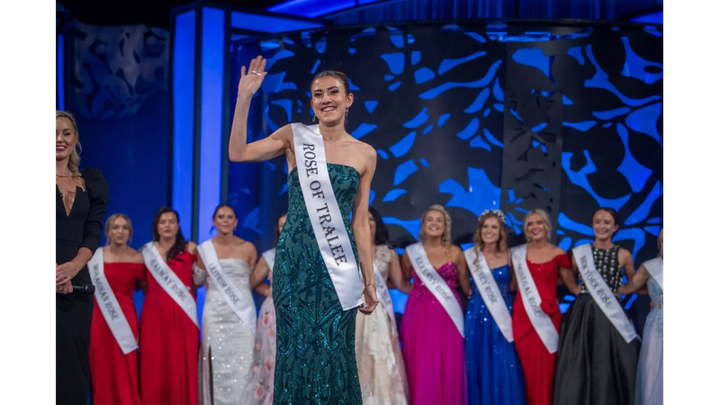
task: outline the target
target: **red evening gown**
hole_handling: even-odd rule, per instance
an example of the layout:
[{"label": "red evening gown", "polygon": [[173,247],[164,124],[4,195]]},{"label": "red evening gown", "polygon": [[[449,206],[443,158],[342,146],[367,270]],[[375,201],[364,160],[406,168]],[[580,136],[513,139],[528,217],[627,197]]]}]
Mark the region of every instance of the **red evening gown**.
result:
[{"label": "red evening gown", "polygon": [[[194,405],[198,403],[198,371],[199,329],[176,302],[167,294],[148,270],[147,274],[148,290],[141,315],[139,328],[140,332],[139,344],[140,354],[140,393],[144,405]],[[192,266],[197,257],[185,250],[167,264],[187,287],[191,294],[195,297],[192,278]]]},{"label": "red evening gown", "polygon": [[[516,350],[520,359],[525,379],[527,401],[528,405],[552,405],[554,370],[557,353],[550,354],[535,330],[526,312],[520,293],[518,293],[515,299],[512,324]],[[562,316],[558,305],[557,296],[558,266],[570,269],[571,263],[567,254],[560,254],[548,262],[539,264],[527,261],[528,268],[533,278],[541,298],[541,308],[551,319],[555,327],[559,332]]]},{"label": "red evening gown", "polygon": [[[93,403],[98,405],[113,404],[121,405],[130,404],[141,404],[138,381],[138,361],[137,350],[124,355],[107,323],[95,299],[91,330],[89,360],[92,383]],[[136,279],[144,279],[145,266],[141,263],[117,263],[104,263],[104,272],[109,284],[136,339],[138,334],[138,327],[137,316],[133,299],[133,293]]]}]

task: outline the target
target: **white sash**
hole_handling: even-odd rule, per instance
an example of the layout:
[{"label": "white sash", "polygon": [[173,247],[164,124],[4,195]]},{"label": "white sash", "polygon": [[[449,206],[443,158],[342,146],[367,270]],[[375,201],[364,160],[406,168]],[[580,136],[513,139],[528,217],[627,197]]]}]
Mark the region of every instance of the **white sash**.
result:
[{"label": "white sash", "polygon": [[300,123],[292,123],[294,137],[295,153],[299,180],[310,221],[323,259],[343,309],[348,310],[359,306],[362,302],[362,282],[354,253],[331,183],[327,167],[323,141],[318,125],[306,126]]},{"label": "white sash", "polygon": [[416,243],[406,247],[406,252],[409,256],[416,273],[421,280],[432,293],[445,310],[455,325],[462,337],[464,338],[464,319],[462,310],[458,301],[450,288],[440,274],[433,268],[421,243]]},{"label": "white sash", "polygon": [[102,314],[109,328],[124,354],[126,355],[139,348],[133,332],[116,298],[104,273],[104,269],[103,248],[98,248],[88,264],[91,279],[96,288],[95,298]]},{"label": "white sash", "polygon": [[527,266],[526,258],[527,254],[527,245],[523,244],[512,249],[512,258],[514,271],[517,279],[520,293],[526,312],[535,330],[547,349],[551,354],[557,351],[559,336],[558,332],[548,314],[542,311],[540,304],[542,300],[539,293],[533,278]]},{"label": "white sash", "polygon": [[648,271],[652,277],[659,285],[664,292],[663,279],[663,258],[659,257],[647,261],[642,264]]},{"label": "white sash", "polygon": [[198,251],[205,266],[206,270],[212,281],[227,303],[240,320],[255,334],[257,321],[254,302],[241,292],[222,268],[219,262],[212,240],[208,240],[198,246]]},{"label": "white sash", "polygon": [[[508,308],[490,269],[482,253],[476,254],[472,247],[464,251],[465,257],[471,272],[476,286],[482,297],[484,302],[501,332],[508,342],[513,342],[512,323],[512,319]],[[477,265],[475,262],[477,257]]]},{"label": "white sash", "polygon": [[635,331],[634,327],[627,317],[624,311],[612,291],[597,270],[593,258],[591,244],[584,244],[573,249],[573,255],[574,255],[585,286],[595,302],[615,328],[623,337],[628,344],[634,339],[639,337]]},{"label": "white sash", "polygon": [[262,253],[262,256],[265,260],[270,270],[271,275],[273,270],[275,259],[276,248],[272,248]]},{"label": "white sash", "polygon": [[152,241],[143,246],[142,252],[146,266],[154,278],[163,289],[181,308],[195,325],[199,328],[197,313],[196,302],[186,286],[161,258],[159,252]]},{"label": "white sash", "polygon": [[396,325],[396,323],[393,304],[384,278],[375,264],[373,264],[374,275],[376,286],[376,292],[379,299],[386,311],[388,316],[393,324],[391,325]]}]

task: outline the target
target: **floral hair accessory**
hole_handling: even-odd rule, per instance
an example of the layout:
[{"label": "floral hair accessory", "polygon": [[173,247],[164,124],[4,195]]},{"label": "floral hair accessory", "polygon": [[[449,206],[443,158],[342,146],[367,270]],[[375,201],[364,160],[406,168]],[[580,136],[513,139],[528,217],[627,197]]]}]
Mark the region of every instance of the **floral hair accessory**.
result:
[{"label": "floral hair accessory", "polygon": [[488,215],[493,215],[497,217],[504,224],[506,224],[505,217],[505,215],[501,210],[497,209],[487,209],[482,212],[478,218],[479,222],[483,216]]}]

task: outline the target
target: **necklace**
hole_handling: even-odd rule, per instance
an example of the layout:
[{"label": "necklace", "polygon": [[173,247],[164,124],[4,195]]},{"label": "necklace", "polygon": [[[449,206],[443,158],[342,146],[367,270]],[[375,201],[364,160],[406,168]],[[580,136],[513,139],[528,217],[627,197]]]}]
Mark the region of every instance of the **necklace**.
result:
[{"label": "necklace", "polygon": [[57,177],[64,178],[73,177],[73,174],[72,173],[68,175],[64,175],[56,174]]}]

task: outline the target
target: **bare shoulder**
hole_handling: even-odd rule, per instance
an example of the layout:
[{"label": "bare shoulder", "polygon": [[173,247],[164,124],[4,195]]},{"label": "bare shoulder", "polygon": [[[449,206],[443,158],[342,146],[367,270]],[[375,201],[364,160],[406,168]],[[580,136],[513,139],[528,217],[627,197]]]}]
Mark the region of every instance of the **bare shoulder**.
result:
[{"label": "bare shoulder", "polygon": [[377,153],[375,149],[369,144],[361,141],[354,138],[352,138],[354,141],[356,150],[364,156],[368,158],[376,159]]},{"label": "bare shoulder", "polygon": [[257,255],[257,250],[254,244],[253,243],[243,239],[239,238],[237,240],[239,248],[244,251],[247,252]]},{"label": "bare shoulder", "polygon": [[292,137],[292,124],[289,123],[281,127],[271,134],[270,137],[272,137],[278,139],[288,139]]},{"label": "bare shoulder", "polygon": [[452,257],[457,260],[460,261],[464,260],[464,254],[462,250],[459,246],[452,244],[449,249]]},{"label": "bare shoulder", "polygon": [[192,241],[188,241],[186,245],[186,250],[192,254],[196,254],[197,249],[197,245],[196,243]]},{"label": "bare shoulder", "polygon": [[563,249],[557,246],[554,246],[553,249],[553,255],[556,256],[566,254],[567,252]]},{"label": "bare shoulder", "polygon": [[361,174],[364,174],[368,171],[374,172],[375,167],[377,159],[377,153],[375,149],[370,145],[364,142],[358,140],[352,137],[353,147],[353,153],[357,154],[362,162],[362,166]]},{"label": "bare shoulder", "polygon": [[142,254],[138,251],[132,248],[130,248],[130,256],[131,262],[136,263],[142,263],[144,262],[144,258]]},{"label": "bare shoulder", "polygon": [[618,252],[618,257],[620,261],[623,261],[632,262],[632,256],[628,249],[622,248],[620,248]]}]

